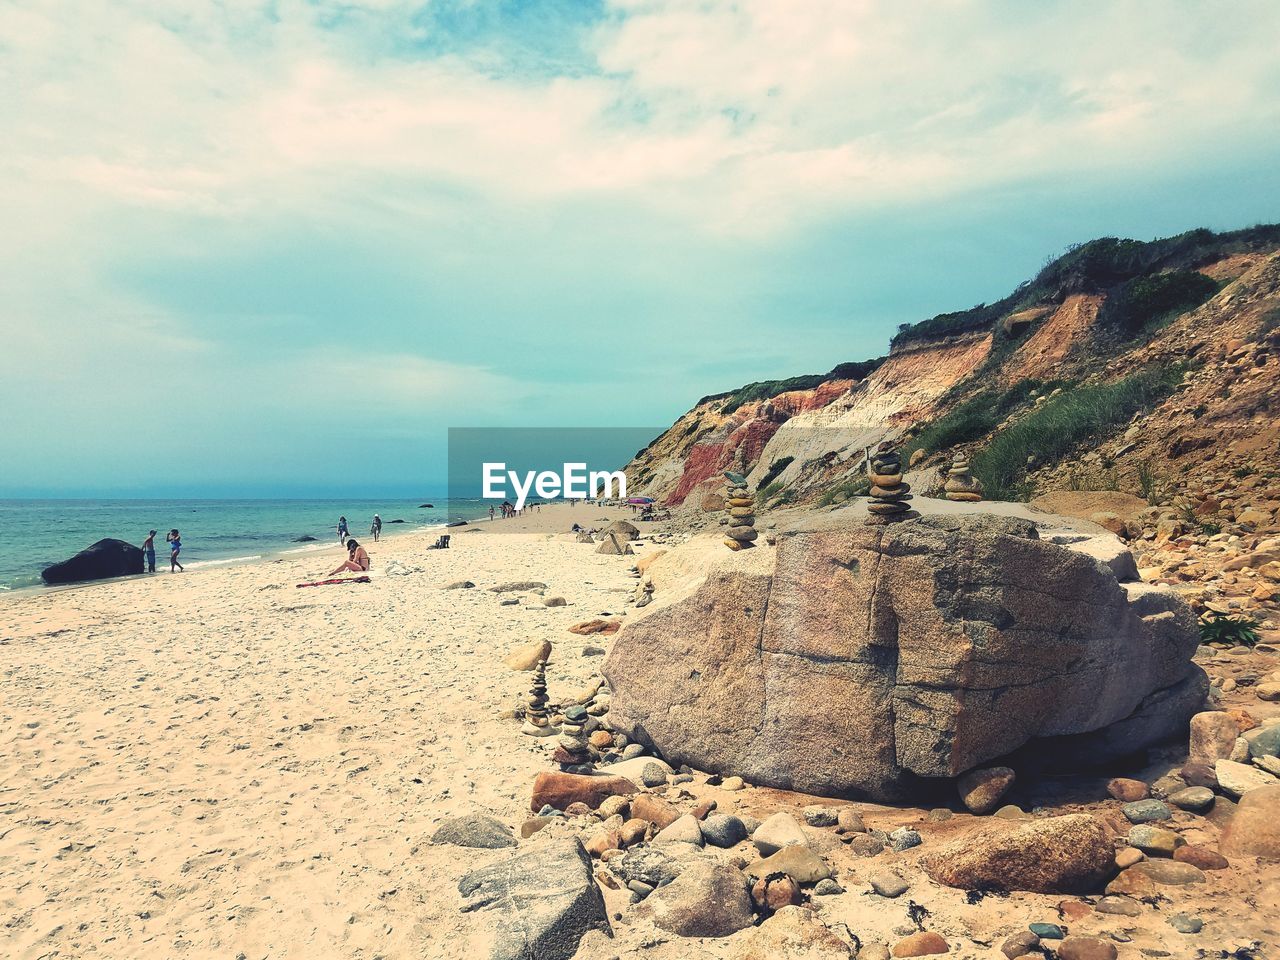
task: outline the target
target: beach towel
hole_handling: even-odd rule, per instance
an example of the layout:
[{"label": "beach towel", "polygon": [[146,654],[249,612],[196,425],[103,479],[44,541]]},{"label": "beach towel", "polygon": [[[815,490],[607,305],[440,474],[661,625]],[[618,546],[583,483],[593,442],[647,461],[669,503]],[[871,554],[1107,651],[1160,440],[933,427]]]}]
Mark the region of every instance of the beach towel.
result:
[{"label": "beach towel", "polygon": [[312,582],[298,583],[297,588],[319,586],[323,585],[340,584],[371,583],[371,578],[366,575],[352,578],[335,578]]}]

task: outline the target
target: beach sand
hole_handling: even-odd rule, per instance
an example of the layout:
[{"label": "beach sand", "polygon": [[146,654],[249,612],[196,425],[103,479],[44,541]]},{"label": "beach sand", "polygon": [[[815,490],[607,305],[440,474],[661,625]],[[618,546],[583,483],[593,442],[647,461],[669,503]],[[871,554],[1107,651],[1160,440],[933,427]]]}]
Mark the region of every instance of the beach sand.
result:
[{"label": "beach sand", "polygon": [[[322,578],[344,557],[340,548],[295,558],[11,596],[0,600],[0,674],[3,678],[0,809],[0,957],[447,957],[468,955],[455,883],[473,852],[425,843],[442,817],[479,808],[517,826],[528,814],[529,781],[548,766],[543,743],[520,735],[516,721],[499,719],[527,690],[530,675],[504,668],[502,656],[533,639],[554,642],[547,678],[554,695],[581,688],[602,659],[581,654],[596,638],[574,636],[567,627],[605,612],[622,614],[633,557],[606,556],[557,532],[633,514],[628,510],[562,504],[510,520],[453,528],[450,551],[425,550],[439,532],[404,534],[370,545],[373,583],[297,590],[294,583]],[[494,594],[486,587],[510,580],[542,580],[569,605],[546,608],[538,595]],[[422,569],[410,576],[378,576],[391,558]],[[442,590],[441,583],[474,580],[477,589]]]}]

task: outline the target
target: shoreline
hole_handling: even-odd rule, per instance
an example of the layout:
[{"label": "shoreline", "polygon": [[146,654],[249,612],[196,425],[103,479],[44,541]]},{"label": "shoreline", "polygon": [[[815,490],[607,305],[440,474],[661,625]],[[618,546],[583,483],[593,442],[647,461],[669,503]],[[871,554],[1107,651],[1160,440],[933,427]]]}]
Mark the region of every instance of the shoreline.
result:
[{"label": "shoreline", "polygon": [[[335,536],[332,540],[309,542],[289,548],[269,550],[252,556],[223,558],[196,561],[188,564],[185,573],[207,573],[211,571],[259,565],[319,555],[331,550],[336,557],[343,548]],[[0,602],[6,599],[66,592],[110,584],[142,582],[178,575],[162,569],[163,562],[161,552],[157,550],[157,572],[58,584],[39,583],[13,587],[0,586]],[[450,527],[450,521],[425,525],[405,525],[406,529],[387,531],[388,526],[399,528],[400,524],[384,524],[384,529],[378,545],[417,535],[438,535],[450,529],[484,529],[478,525],[490,523],[486,515],[465,520],[465,527]],[[536,516],[535,512],[507,520],[497,517],[492,522],[510,524]],[[578,504],[573,501],[557,501],[543,504],[548,507],[567,506],[574,507]],[[374,543],[367,534],[364,539],[355,537],[368,550]],[[626,508],[600,507],[609,510]]]}]

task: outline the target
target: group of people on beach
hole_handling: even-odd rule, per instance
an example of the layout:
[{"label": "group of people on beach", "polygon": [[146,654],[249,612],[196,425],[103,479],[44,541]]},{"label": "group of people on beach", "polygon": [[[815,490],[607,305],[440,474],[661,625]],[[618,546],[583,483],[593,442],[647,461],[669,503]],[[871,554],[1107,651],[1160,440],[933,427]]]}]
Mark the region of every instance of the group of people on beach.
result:
[{"label": "group of people on beach", "polygon": [[[170,530],[166,536],[166,541],[170,547],[171,573],[185,571],[183,566],[178,559],[181,550],[181,540],[179,530],[175,528]],[[156,557],[155,538],[157,534],[157,530],[150,530],[142,545],[147,573],[156,573]]]},{"label": "group of people on beach", "polygon": [[[527,510],[531,512],[540,510],[541,504],[537,502],[528,504],[524,508],[518,509],[508,501],[504,500],[500,506],[501,514],[504,519],[515,517],[520,515]],[[491,520],[495,519],[496,511],[494,507],[490,506],[488,510],[489,518]]]}]

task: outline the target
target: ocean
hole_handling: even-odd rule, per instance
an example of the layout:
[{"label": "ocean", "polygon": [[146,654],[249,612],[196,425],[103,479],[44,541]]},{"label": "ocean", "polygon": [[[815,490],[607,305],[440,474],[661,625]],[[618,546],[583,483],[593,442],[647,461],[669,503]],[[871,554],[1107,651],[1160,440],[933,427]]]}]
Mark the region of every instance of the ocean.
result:
[{"label": "ocean", "polygon": [[[0,500],[0,534],[9,546],[0,553],[0,592],[41,585],[40,571],[103,538],[116,538],[140,546],[150,529],[157,529],[157,570],[168,570],[168,550],[163,538],[170,529],[179,528],[182,540],[181,561],[189,570],[216,564],[245,562],[276,554],[326,549],[337,552],[337,518],[347,516],[352,537],[366,541],[374,513],[383,519],[383,535],[446,524],[450,518],[447,500],[234,500],[118,499]],[[479,517],[488,507],[479,500],[454,503],[454,515]],[[306,536],[315,537],[315,542],[296,542]]]}]

